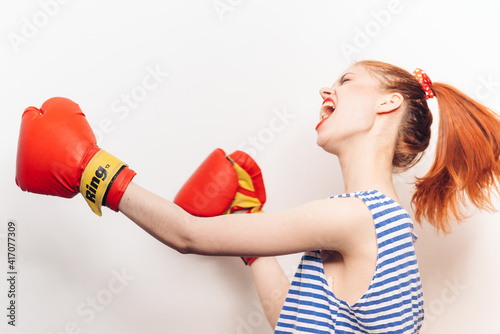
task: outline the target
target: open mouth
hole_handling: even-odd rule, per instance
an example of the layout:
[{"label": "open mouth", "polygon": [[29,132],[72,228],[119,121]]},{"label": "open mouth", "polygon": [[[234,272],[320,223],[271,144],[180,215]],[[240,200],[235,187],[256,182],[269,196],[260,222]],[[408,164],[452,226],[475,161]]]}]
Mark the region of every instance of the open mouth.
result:
[{"label": "open mouth", "polygon": [[316,130],[332,115],[335,110],[336,106],[332,98],[331,97],[327,97],[324,101],[322,106],[320,110],[320,121],[316,127]]}]

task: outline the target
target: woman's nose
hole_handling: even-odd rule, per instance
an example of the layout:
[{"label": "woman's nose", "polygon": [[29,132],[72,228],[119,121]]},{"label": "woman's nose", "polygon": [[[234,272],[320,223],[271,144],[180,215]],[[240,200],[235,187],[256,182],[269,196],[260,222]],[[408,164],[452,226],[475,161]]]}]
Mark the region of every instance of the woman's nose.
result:
[{"label": "woman's nose", "polygon": [[334,94],[333,89],[328,87],[324,87],[322,88],[321,88],[319,92],[320,92],[321,97],[324,99]]}]

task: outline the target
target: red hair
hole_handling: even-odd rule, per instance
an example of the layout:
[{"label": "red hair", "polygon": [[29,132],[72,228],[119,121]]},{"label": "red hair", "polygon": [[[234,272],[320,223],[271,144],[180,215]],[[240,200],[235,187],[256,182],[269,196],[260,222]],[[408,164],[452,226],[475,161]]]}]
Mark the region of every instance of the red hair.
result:
[{"label": "red hair", "polygon": [[[416,220],[420,223],[424,218],[438,230],[447,233],[451,232],[450,218],[454,217],[459,223],[466,217],[463,210],[468,198],[472,204],[478,208],[490,211],[494,210],[491,200],[491,195],[499,193],[498,180],[500,176],[500,118],[492,111],[450,85],[435,82],[432,86],[439,108],[439,129],[434,162],[426,175],[417,179],[412,200]],[[406,169],[418,162],[429,143],[432,117],[425,98],[425,92],[418,82],[410,73],[396,66],[376,61],[363,61],[358,63],[364,66],[379,79],[383,90],[402,93],[404,100],[405,112],[401,122],[396,144],[393,166],[397,169]]]}]

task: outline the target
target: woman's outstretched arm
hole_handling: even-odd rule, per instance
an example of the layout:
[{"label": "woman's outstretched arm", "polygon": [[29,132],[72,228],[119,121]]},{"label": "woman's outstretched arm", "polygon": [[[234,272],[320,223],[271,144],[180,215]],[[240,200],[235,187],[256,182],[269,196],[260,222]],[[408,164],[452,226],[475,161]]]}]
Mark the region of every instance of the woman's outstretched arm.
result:
[{"label": "woman's outstretched arm", "polygon": [[362,201],[352,198],[325,199],[311,202],[285,212],[250,214],[227,215],[205,218],[192,216],[176,205],[131,182],[120,201],[118,209],[134,222],[161,242],[183,253],[190,253],[206,255],[241,256],[271,256],[289,254],[318,249],[334,249],[340,251],[345,251],[357,244],[360,233],[372,233],[373,225],[371,214]]}]

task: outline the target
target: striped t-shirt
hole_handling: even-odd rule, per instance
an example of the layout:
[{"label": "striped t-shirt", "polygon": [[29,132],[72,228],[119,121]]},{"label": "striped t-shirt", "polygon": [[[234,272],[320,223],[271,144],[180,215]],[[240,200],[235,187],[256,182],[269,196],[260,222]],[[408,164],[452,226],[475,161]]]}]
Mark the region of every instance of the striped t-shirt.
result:
[{"label": "striped t-shirt", "polygon": [[275,329],[275,333],[410,333],[417,333],[422,325],[424,316],[423,303],[423,294],[414,246],[417,237],[413,232],[413,224],[410,216],[400,205],[380,192],[374,190],[333,196],[332,198],[345,197],[356,197],[362,200],[372,213],[377,237],[378,252],[375,272],[367,291],[355,304],[351,305],[337,298],[331,290],[327,282],[319,250],[304,253],[289,290]]}]

